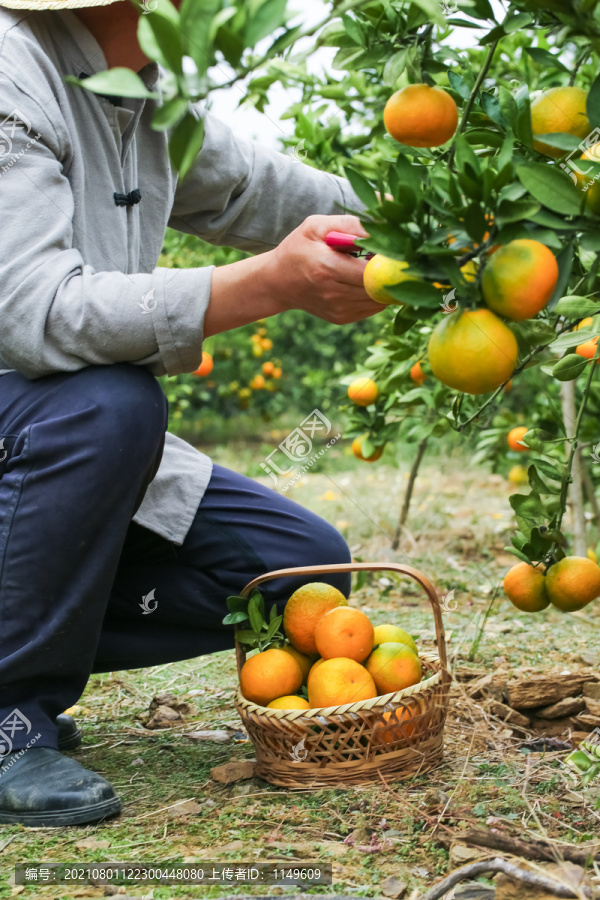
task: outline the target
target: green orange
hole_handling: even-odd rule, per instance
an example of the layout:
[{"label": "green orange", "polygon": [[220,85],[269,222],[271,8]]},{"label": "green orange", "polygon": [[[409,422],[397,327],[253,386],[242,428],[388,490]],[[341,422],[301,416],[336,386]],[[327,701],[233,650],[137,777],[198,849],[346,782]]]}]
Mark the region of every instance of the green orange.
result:
[{"label": "green orange", "polygon": [[514,321],[519,321],[533,318],[545,307],[553,293],[557,283],[559,271],[556,258],[550,249],[538,241],[530,239],[517,239],[499,248],[489,260],[483,272],[481,284],[484,298],[488,307],[497,314]]},{"label": "green orange", "polygon": [[421,663],[417,655],[405,643],[397,642],[386,642],[379,645],[370,655],[365,663],[365,667],[372,677],[378,692],[382,694],[396,692],[420,682],[422,674]]},{"label": "green orange", "polygon": [[366,293],[375,301],[386,305],[393,304],[403,306],[402,302],[391,295],[386,289],[391,286],[395,286],[407,281],[421,281],[418,277],[407,272],[410,263],[389,258],[380,254],[377,254],[370,259],[365,268],[363,276],[363,280]]},{"label": "green orange", "polygon": [[434,329],[429,342],[429,360],[434,376],[441,382],[451,388],[470,394],[479,395],[496,389],[511,377],[517,364],[518,346],[514,335],[506,325],[488,309],[458,311],[446,316]]},{"label": "green orange", "polygon": [[[567,86],[553,88],[544,92],[534,100],[531,106],[532,129],[534,136],[547,134],[566,133],[582,139],[590,133],[590,124],[586,113],[587,91],[575,86]],[[538,140],[534,140],[534,146],[537,151],[546,155],[557,158],[565,155],[565,151]]]}]

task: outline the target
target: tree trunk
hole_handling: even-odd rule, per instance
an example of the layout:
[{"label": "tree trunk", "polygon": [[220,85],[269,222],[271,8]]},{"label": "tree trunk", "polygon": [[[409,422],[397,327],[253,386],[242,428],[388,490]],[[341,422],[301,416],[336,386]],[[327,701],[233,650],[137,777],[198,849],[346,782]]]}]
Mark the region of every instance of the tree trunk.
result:
[{"label": "tree trunk", "polygon": [[[585,522],[583,502],[582,460],[580,447],[578,447],[575,454],[572,471],[572,482],[569,487],[569,503],[573,532],[573,554],[579,556],[586,557],[587,551]],[[575,387],[575,381],[561,383],[561,391],[563,419],[566,433],[569,438],[575,435],[577,415]]]},{"label": "tree trunk", "polygon": [[586,497],[591,506],[598,528],[600,528],[600,506],[595,491],[595,487],[587,464],[582,455],[581,462],[581,468],[584,488]]},{"label": "tree trunk", "polygon": [[392,546],[393,551],[398,549],[402,531],[408,517],[414,487],[420,466],[422,462],[428,443],[428,438],[424,438],[418,446],[417,453],[412,466],[406,490],[398,524]]}]

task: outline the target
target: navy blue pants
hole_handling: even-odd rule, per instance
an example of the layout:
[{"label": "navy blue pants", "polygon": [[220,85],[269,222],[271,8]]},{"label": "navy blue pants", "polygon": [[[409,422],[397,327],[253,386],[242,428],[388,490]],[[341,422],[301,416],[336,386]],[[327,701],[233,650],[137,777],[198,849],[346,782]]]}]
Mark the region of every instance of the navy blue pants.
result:
[{"label": "navy blue pants", "polygon": [[[167,402],[155,378],[139,367],[121,364],[28,380],[16,373],[0,376],[0,725],[15,709],[31,723],[32,729],[12,728],[13,749],[24,747],[32,734],[41,733],[36,746],[56,747],[55,717],[78,700],[91,673],[156,665],[233,647],[233,629],[222,626],[226,599],[262,572],[284,567],[349,561],[350,555],[344,540],[328,523],[272,490],[217,465],[186,541],[179,547],[131,521],[160,462],[167,423]],[[288,579],[265,584],[265,599],[282,607],[299,582]],[[350,576],[331,576],[326,579],[349,594]],[[155,611],[144,615],[140,604],[150,594],[145,607]]]}]

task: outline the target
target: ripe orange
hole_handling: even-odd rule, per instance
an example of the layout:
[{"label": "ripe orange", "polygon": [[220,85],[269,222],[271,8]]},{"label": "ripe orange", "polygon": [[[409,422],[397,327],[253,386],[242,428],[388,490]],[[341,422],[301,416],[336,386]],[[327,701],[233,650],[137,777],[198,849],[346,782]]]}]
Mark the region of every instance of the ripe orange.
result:
[{"label": "ripe orange", "polygon": [[316,654],[315,631],[318,620],[333,608],[341,606],[347,606],[347,600],[339,590],[328,584],[320,582],[314,582],[302,586],[295,591],[287,602],[284,612],[283,625],[287,636],[291,644],[303,654]]},{"label": "ripe orange", "polygon": [[410,377],[416,384],[421,385],[426,381],[426,375],[422,372],[421,362],[419,361],[413,365],[410,371]]},{"label": "ripe orange", "polygon": [[[580,138],[586,137],[591,131],[586,109],[587,92],[581,88],[574,86],[553,88],[543,92],[531,105],[532,128],[534,136],[559,133],[567,133]],[[534,146],[537,151],[546,155],[557,158],[565,155],[565,151],[551,146],[539,140],[534,140]]]},{"label": "ripe orange", "polygon": [[582,609],[595,599],[600,596],[600,567],[587,557],[566,557],[549,568],[546,577],[546,590],[551,603],[557,608],[565,612],[570,612]]},{"label": "ripe orange", "polygon": [[[593,360],[596,354],[599,338],[594,338],[584,342],[576,347],[576,354],[588,359]],[[600,361],[600,356],[597,363],[597,365]]]},{"label": "ripe orange", "polygon": [[391,624],[383,624],[375,627],[374,632],[374,645],[379,645],[383,643],[392,642],[402,643],[411,648],[416,655],[418,655],[418,648],[416,643],[412,636],[401,628]]},{"label": "ripe orange", "polygon": [[262,364],[262,371],[265,376],[273,376],[274,367],[274,363],[269,361]]},{"label": "ripe orange", "polygon": [[209,375],[212,371],[213,367],[213,359],[211,355],[207,352],[203,350],[202,357],[202,362],[198,369],[191,373],[195,375],[201,377]]},{"label": "ripe orange", "polygon": [[355,457],[363,461],[371,463],[379,460],[383,452],[383,447],[377,447],[369,457],[365,457],[362,453],[362,441],[367,435],[363,435],[360,437],[355,438],[352,444],[352,451]]},{"label": "ripe orange", "polygon": [[307,700],[299,696],[292,695],[290,696],[285,696],[277,698],[268,704],[268,708],[287,710],[310,709],[310,706]]},{"label": "ripe orange", "polygon": [[309,672],[307,679],[306,685],[308,689],[315,672],[321,664],[325,662],[322,658],[318,658],[312,666]]},{"label": "ripe orange", "polygon": [[395,286],[406,281],[421,281],[418,277],[405,271],[409,266],[409,262],[392,259],[376,253],[368,262],[363,273],[363,281],[366,293],[375,301],[387,305],[393,304],[402,306],[401,301],[397,300],[385,289],[389,286]]},{"label": "ripe orange", "polygon": [[373,743],[390,744],[410,738],[415,733],[416,723],[409,721],[415,717],[415,711],[401,707],[397,708],[399,709],[387,711],[383,713],[380,720],[375,724],[373,732]]},{"label": "ripe orange", "polygon": [[395,692],[420,682],[422,674],[420,660],[410,647],[403,643],[397,642],[383,642],[368,658],[364,666],[371,675],[380,694]]},{"label": "ripe orange", "polygon": [[538,241],[529,239],[517,239],[499,248],[489,260],[482,274],[482,290],[487,306],[499,315],[515,321],[533,318],[545,307],[553,293],[557,283],[559,271],[556,258],[550,249]]},{"label": "ripe orange", "polygon": [[287,644],[281,648],[283,651],[289,653],[297,662],[301,670],[303,679],[303,683],[305,684],[314,662],[314,657],[312,657],[302,653],[292,646]]},{"label": "ripe orange", "polygon": [[242,668],[240,675],[240,685],[243,696],[254,703],[264,706],[282,695],[291,695],[301,687],[302,681],[302,673],[296,660],[289,654],[280,649],[272,648],[249,657]]},{"label": "ripe orange", "polygon": [[546,579],[542,570],[522,561],[510,569],[504,580],[504,590],[510,601],[519,609],[526,612],[537,612],[543,610],[549,605],[550,601],[546,591]]},{"label": "ripe orange", "polygon": [[415,147],[438,147],[447,142],[455,133],[458,123],[458,111],[455,101],[447,92],[438,87],[431,87],[425,84],[412,84],[393,94],[387,102],[384,112],[384,124],[389,134],[400,143]]},{"label": "ripe orange", "polygon": [[271,339],[267,338],[263,338],[261,341],[261,346],[263,350],[271,350],[273,346],[273,342]]},{"label": "ripe orange", "polygon": [[378,390],[377,386],[373,380],[367,377],[359,377],[352,382],[348,388],[348,398],[357,405],[364,407],[368,406],[376,401],[378,394]]},{"label": "ripe orange", "polygon": [[276,379],[280,378],[282,374],[282,369],[279,367],[274,367],[272,374],[272,377]]},{"label": "ripe orange", "polygon": [[361,664],[349,658],[336,658],[323,661],[310,677],[308,687],[309,701],[311,708],[336,706],[375,698],[377,694],[376,686],[371,676]]},{"label": "ripe orange", "polygon": [[528,452],[528,448],[519,443],[525,435],[530,429],[526,426],[520,426],[512,429],[507,436],[507,442],[510,449],[519,452]]},{"label": "ripe orange", "polygon": [[495,389],[510,378],[516,366],[518,354],[518,346],[515,336],[505,324],[487,309],[458,311],[446,316],[434,329],[429,342],[429,360],[435,377],[445,385],[463,392],[476,395],[486,393]]},{"label": "ripe orange", "polygon": [[360,610],[347,607],[339,607],[329,611],[318,621],[315,631],[315,640],[318,651],[323,659],[330,659],[338,657],[353,659],[358,662],[364,661],[371,652],[374,644],[374,628],[368,617]]},{"label": "ripe orange", "polygon": [[265,378],[261,375],[255,375],[249,383],[250,388],[254,390],[258,390],[264,388],[265,384]]},{"label": "ripe orange", "polygon": [[587,317],[582,319],[580,323],[573,328],[573,331],[577,331],[591,327],[593,325],[594,321],[593,317]]}]

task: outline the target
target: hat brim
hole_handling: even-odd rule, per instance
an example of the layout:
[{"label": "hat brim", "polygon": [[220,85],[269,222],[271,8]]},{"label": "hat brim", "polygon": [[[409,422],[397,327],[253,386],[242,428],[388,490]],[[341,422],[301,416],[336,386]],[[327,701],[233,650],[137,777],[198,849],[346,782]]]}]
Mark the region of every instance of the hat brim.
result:
[{"label": "hat brim", "polygon": [[118,2],[118,0],[0,0],[0,7],[22,10],[38,11],[45,10],[51,10],[72,9],[103,6]]}]

